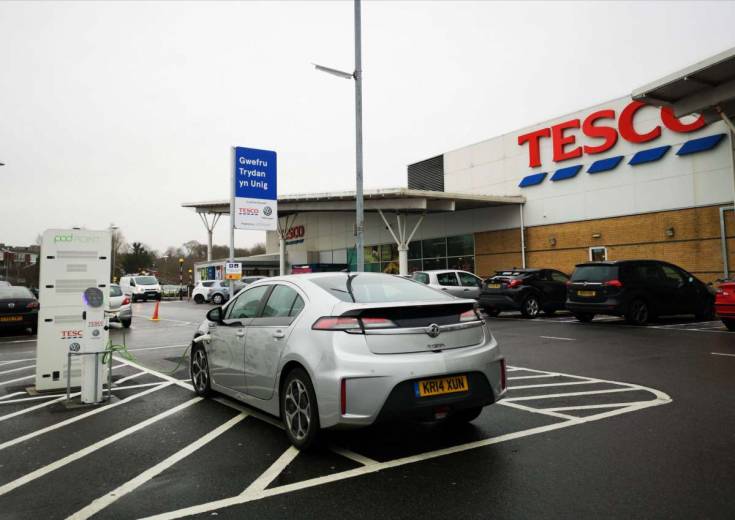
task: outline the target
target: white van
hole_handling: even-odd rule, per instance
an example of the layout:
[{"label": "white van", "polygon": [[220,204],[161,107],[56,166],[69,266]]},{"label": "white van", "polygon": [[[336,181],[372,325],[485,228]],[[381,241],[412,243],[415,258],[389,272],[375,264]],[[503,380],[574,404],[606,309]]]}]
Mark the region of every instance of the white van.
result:
[{"label": "white van", "polygon": [[161,288],[159,283],[155,276],[147,275],[130,275],[121,277],[119,284],[124,294],[130,297],[133,304],[139,300],[161,300]]}]

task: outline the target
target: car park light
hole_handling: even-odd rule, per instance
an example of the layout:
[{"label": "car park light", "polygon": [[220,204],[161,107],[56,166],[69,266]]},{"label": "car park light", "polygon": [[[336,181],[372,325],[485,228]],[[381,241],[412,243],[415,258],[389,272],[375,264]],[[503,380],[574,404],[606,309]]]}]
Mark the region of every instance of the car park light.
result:
[{"label": "car park light", "polygon": [[475,309],[471,309],[460,314],[459,321],[462,322],[476,321],[481,319],[478,315]]},{"label": "car park light", "polygon": [[515,278],[510,281],[508,285],[508,288],[514,288],[523,285],[523,281],[521,279]]},{"label": "car park light", "polygon": [[26,307],[28,309],[37,309],[41,306],[40,305],[38,301],[33,301],[29,303],[28,303]]},{"label": "car park light", "polygon": [[341,414],[344,415],[346,414],[346,379],[342,378],[341,381],[340,402],[341,410]]},{"label": "car park light", "polygon": [[125,296],[123,300],[121,305],[127,305],[131,303],[130,298],[126,296]]},{"label": "car park light", "polygon": [[617,279],[613,279],[608,281],[604,283],[605,286],[612,287],[620,288],[624,286],[623,285],[621,281]]},{"label": "car park light", "polygon": [[360,318],[360,319],[365,329],[374,329],[391,328],[395,328],[396,324],[391,320],[385,318],[367,317]]},{"label": "car park light", "polygon": [[312,326],[312,330],[343,331],[361,331],[362,329],[358,319],[353,317],[321,317]]}]

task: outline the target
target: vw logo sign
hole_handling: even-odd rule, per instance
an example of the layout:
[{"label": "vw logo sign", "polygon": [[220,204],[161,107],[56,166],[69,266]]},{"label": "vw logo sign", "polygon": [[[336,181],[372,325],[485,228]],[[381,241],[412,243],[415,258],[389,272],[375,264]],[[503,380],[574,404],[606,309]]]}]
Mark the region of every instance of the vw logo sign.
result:
[{"label": "vw logo sign", "polygon": [[435,323],[431,323],[426,329],[426,334],[433,338],[438,337],[441,331],[440,327]]},{"label": "vw logo sign", "polygon": [[263,214],[266,216],[270,216],[272,213],[272,208],[269,206],[265,206],[263,209]]},{"label": "vw logo sign", "polygon": [[79,352],[79,351],[81,347],[79,343],[75,342],[69,345],[69,350],[73,352]]}]

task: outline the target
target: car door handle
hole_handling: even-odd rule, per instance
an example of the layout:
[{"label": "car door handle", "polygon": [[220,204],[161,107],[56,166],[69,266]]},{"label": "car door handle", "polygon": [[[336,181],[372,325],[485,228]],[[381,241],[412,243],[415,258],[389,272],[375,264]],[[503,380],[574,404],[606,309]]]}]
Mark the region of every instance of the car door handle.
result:
[{"label": "car door handle", "polygon": [[243,337],[245,335],[245,331],[242,329],[240,329],[236,331],[236,336],[239,337]]},{"label": "car door handle", "polygon": [[441,290],[445,291],[449,290],[445,287],[442,287]]},{"label": "car door handle", "polygon": [[468,288],[463,289],[464,292],[468,292],[471,290]]},{"label": "car door handle", "polygon": [[276,331],[272,333],[273,338],[280,339],[285,337],[285,333],[283,331],[279,330]]}]

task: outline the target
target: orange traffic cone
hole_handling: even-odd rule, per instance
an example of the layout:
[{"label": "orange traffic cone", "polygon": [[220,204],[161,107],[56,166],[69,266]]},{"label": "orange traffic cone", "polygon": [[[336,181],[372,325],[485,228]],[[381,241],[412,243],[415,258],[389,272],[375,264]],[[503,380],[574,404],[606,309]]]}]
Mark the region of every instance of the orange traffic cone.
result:
[{"label": "orange traffic cone", "polygon": [[156,301],[153,316],[149,319],[152,321],[158,321],[160,320],[159,315],[159,305],[160,301]]}]

